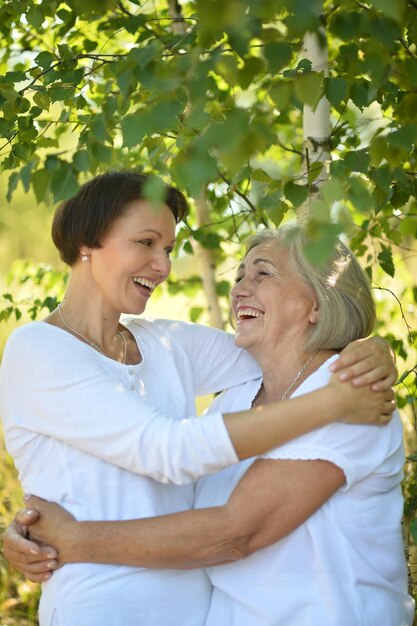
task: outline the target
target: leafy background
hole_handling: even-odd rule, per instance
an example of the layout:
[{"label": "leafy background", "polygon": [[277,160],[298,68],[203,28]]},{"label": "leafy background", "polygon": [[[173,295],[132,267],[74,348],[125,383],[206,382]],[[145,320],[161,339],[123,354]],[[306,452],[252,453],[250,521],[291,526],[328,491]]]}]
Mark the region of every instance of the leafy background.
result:
[{"label": "leafy background", "polygon": [[[64,291],[65,272],[49,242],[49,225],[54,204],[74,194],[82,181],[111,167],[137,167],[155,175],[147,191],[152,201],[160,199],[161,181],[171,181],[188,194],[192,212],[178,232],[179,244],[173,274],[149,313],[227,326],[227,294],[244,240],[256,227],[277,226],[287,217],[307,216],[313,243],[311,254],[324,257],[338,234],[343,233],[371,277],[378,309],[378,334],[388,338],[396,352],[399,371],[398,402],[404,420],[408,457],[404,487],[406,500],[404,529],[410,548],[410,587],[416,591],[417,494],[416,453],[416,340],[417,130],[417,3],[413,0],[323,0],[66,0],[3,0],[0,6],[0,190],[1,344],[15,325],[53,309]],[[36,624],[37,588],[16,575],[0,557],[0,624]],[[19,505],[20,493],[12,461],[1,448],[0,522],[5,525]],[[330,106],[330,129],[325,137],[307,138],[303,125],[308,107],[314,111],[325,97]],[[319,41],[328,45],[328,70],[317,70],[303,51],[306,31],[318,33]]]}]

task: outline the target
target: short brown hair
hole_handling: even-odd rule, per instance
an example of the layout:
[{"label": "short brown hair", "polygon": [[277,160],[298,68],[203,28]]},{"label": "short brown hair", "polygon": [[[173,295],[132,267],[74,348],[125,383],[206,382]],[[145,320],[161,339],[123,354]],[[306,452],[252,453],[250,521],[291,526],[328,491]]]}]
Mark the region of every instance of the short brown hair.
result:
[{"label": "short brown hair", "polygon": [[[59,252],[61,259],[70,266],[74,265],[79,258],[81,247],[97,248],[101,247],[100,242],[107,233],[115,220],[122,216],[131,201],[145,199],[144,188],[147,182],[151,179],[150,175],[128,170],[109,171],[90,180],[81,187],[75,196],[63,202],[57,209],[54,216],[52,226],[52,239]],[[171,210],[177,223],[183,219],[188,209],[187,202],[183,194],[175,188],[169,185],[165,185],[165,192],[164,201]]]}]

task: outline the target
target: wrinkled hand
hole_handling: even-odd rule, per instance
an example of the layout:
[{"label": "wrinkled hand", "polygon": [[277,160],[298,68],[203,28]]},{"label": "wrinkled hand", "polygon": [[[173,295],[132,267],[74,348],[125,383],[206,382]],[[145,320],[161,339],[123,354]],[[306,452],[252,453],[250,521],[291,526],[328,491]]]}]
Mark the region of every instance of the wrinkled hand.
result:
[{"label": "wrinkled hand", "polygon": [[378,337],[373,337],[352,342],[341,352],[339,359],[332,364],[330,371],[337,374],[340,380],[344,382],[349,381],[356,387],[372,385],[372,390],[377,391],[387,390],[395,384],[398,374],[394,361],[393,353],[388,343],[385,339]]},{"label": "wrinkled hand", "polygon": [[36,522],[38,515],[34,510],[22,509],[16,516],[3,535],[3,550],[5,556],[15,568],[33,582],[44,582],[50,578],[54,569],[58,568],[57,555],[56,550],[50,546],[40,545],[32,541],[27,538],[29,526]]},{"label": "wrinkled hand", "polygon": [[75,517],[68,512],[58,504],[44,500],[35,496],[26,496],[25,499],[28,509],[31,513],[37,515],[37,520],[30,524],[29,533],[30,538],[40,544],[50,544],[56,547],[58,565],[62,565],[66,562],[63,557],[63,544],[65,541],[65,537],[71,536],[71,531],[72,525],[76,523]]},{"label": "wrinkled hand", "polygon": [[373,391],[371,386],[363,387],[355,387],[347,385],[340,381],[338,376],[333,375],[329,381],[329,385],[335,392],[335,396],[343,405],[344,408],[343,417],[339,420],[351,424],[364,424],[381,426],[386,424],[392,419],[392,414],[395,409],[394,391],[390,388],[384,391]]}]

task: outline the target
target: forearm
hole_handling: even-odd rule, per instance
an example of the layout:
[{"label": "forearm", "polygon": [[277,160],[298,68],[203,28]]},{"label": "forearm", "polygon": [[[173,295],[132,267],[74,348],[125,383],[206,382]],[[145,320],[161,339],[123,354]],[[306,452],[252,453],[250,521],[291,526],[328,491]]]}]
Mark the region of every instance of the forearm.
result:
[{"label": "forearm", "polygon": [[346,412],[344,396],[327,386],[308,394],[283,402],[279,402],[262,406],[254,410],[225,414],[224,420],[237,455],[241,459],[252,457],[268,451],[304,434],[342,418]]},{"label": "forearm", "polygon": [[245,556],[249,538],[243,532],[237,536],[225,507],[213,507],[154,518],[114,522],[70,522],[60,529],[57,544],[60,562],[64,563],[77,562],[86,562],[120,564],[153,568],[189,569],[222,564],[234,561]]}]

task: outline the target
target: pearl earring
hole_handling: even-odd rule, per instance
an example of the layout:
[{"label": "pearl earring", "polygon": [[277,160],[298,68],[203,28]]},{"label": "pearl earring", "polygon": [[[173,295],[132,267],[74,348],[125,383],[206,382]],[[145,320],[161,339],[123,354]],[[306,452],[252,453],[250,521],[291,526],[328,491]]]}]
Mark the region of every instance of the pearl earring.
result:
[{"label": "pearl earring", "polygon": [[88,260],[88,256],[86,254],[82,254],[81,259],[84,263],[85,262]]}]

